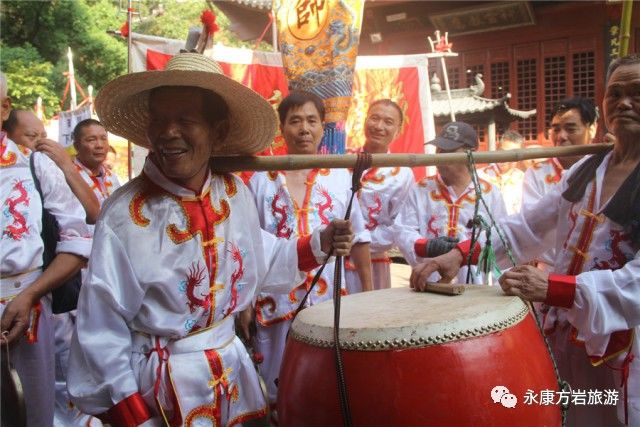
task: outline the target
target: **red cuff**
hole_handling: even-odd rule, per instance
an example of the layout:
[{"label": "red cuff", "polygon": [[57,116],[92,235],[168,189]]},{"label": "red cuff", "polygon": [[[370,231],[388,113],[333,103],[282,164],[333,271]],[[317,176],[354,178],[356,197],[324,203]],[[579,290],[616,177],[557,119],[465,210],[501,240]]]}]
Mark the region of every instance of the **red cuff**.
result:
[{"label": "red cuff", "polygon": [[315,257],[312,250],[311,243],[311,235],[299,238],[297,242],[298,264],[298,270],[307,272],[310,271],[319,266]]},{"label": "red cuff", "polygon": [[549,305],[567,308],[571,308],[574,302],[576,285],[576,276],[555,274],[551,273],[548,278],[548,285],[546,298],[544,302]]},{"label": "red cuff", "polygon": [[115,427],[136,427],[143,423],[151,418],[150,413],[142,397],[139,393],[134,393],[119,402],[105,413],[98,416],[103,422],[110,424]]},{"label": "red cuff", "polygon": [[[463,262],[461,265],[467,264],[469,255],[471,251],[471,240],[467,240],[457,243],[456,248],[460,251],[463,256]],[[476,265],[481,251],[480,243],[476,242],[474,246],[473,252],[471,256],[471,264]]]},{"label": "red cuff", "polygon": [[417,256],[425,258],[427,257],[427,244],[428,240],[426,239],[419,239],[415,241],[414,246],[414,250]]}]

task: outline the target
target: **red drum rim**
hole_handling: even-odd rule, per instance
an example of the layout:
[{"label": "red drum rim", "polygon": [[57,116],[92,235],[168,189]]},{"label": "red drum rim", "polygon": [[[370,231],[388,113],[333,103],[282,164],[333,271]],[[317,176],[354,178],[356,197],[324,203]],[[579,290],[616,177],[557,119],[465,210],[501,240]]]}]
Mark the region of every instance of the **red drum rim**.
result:
[{"label": "red drum rim", "polygon": [[[492,334],[511,327],[523,320],[530,310],[519,298],[505,295],[499,287],[468,285],[463,295],[452,296],[415,292],[408,288],[393,288],[350,295],[342,299],[341,313],[340,340],[342,348],[346,350],[373,351],[404,348],[423,347]],[[291,327],[290,338],[317,347],[333,347],[333,301],[326,301],[301,311]]]}]

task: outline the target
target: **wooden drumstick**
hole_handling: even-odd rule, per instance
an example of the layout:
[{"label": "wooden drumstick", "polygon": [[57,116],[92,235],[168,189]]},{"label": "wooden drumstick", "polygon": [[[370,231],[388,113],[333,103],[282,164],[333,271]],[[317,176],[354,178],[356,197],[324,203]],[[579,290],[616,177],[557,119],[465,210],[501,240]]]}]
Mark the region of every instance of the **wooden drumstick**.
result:
[{"label": "wooden drumstick", "polygon": [[437,283],[427,282],[426,284],[425,291],[428,292],[454,296],[463,294],[465,290],[465,285],[457,285],[442,283]]}]

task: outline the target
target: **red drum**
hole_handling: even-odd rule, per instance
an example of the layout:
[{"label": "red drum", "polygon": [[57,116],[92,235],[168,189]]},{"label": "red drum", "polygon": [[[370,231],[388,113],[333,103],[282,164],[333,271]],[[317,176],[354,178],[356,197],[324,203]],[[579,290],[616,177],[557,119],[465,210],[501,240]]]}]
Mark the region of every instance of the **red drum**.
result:
[{"label": "red drum", "polygon": [[[543,340],[527,307],[519,298],[504,295],[499,287],[468,286],[463,295],[451,296],[414,292],[407,288],[394,288],[351,295],[342,300],[341,327],[340,332],[349,402],[354,426],[507,426],[557,426],[562,423],[559,405],[542,405],[524,401],[528,390],[538,395],[545,390],[557,397],[558,386],[550,358]],[[332,342],[333,303],[328,301],[302,311],[292,324],[279,377],[278,417],[280,426],[342,426]]]}]

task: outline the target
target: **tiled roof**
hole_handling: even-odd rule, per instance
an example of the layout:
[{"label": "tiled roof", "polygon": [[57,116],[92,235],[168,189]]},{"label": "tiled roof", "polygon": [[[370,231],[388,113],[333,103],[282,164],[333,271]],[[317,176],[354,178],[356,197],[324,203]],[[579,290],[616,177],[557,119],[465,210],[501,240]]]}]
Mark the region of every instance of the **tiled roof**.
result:
[{"label": "tiled roof", "polygon": [[[451,90],[452,107],[456,115],[479,113],[495,110],[503,110],[502,112],[507,114],[515,119],[526,119],[536,114],[536,110],[523,111],[510,108],[507,102],[510,97],[510,93],[500,99],[489,99],[478,96],[472,88]],[[434,91],[432,94],[432,100],[433,112],[435,117],[444,117],[450,115],[450,108],[448,99],[445,91]]]}]

